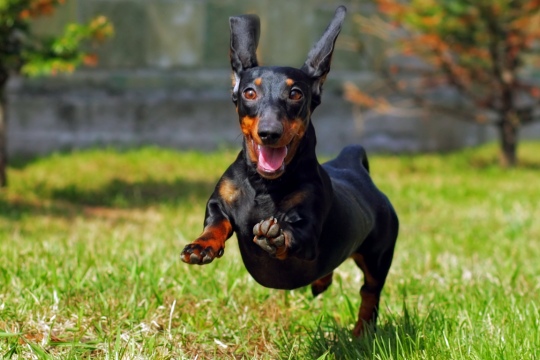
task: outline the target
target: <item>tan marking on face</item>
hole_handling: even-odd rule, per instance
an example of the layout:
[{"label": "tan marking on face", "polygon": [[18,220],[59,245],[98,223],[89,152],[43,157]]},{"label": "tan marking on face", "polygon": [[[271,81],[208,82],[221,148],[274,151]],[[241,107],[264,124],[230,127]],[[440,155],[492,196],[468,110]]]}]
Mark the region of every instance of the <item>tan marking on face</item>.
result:
[{"label": "tan marking on face", "polygon": [[239,195],[239,190],[236,186],[231,180],[227,179],[223,179],[220,183],[219,188],[219,193],[223,200],[229,204],[231,204],[236,200]]},{"label": "tan marking on face", "polygon": [[247,116],[245,116],[245,117],[241,119],[241,129],[245,136],[251,136],[252,130],[254,126],[254,125],[258,120],[258,119]]},{"label": "tan marking on face", "polygon": [[294,82],[293,80],[289,78],[289,79],[286,80],[286,84],[289,86],[292,86]]},{"label": "tan marking on face", "polygon": [[262,82],[262,78],[258,78],[254,80],[254,84],[258,86],[260,86]]},{"label": "tan marking on face", "polygon": [[258,157],[253,146],[252,141],[253,139],[257,145],[262,143],[257,133],[259,119],[246,116],[241,119],[241,128],[244,135],[246,139],[247,145],[248,155],[253,163],[258,164]]},{"label": "tan marking on face", "polygon": [[306,198],[307,194],[304,192],[297,192],[287,196],[281,201],[280,206],[283,209],[289,209],[293,208],[302,203],[303,203]]},{"label": "tan marking on face", "polygon": [[231,73],[231,77],[233,89],[236,85],[236,77],[234,73]]},{"label": "tan marking on face", "polygon": [[[281,139],[273,147],[277,148],[279,147],[288,146],[288,153],[284,160],[285,165],[289,164],[293,158],[297,149],[306,130],[305,122],[300,118],[289,120],[283,120],[284,131]],[[253,163],[258,164],[258,156],[253,146],[252,139],[256,146],[262,144],[262,141],[258,135],[258,127],[259,119],[247,116],[241,119],[241,127],[247,142],[248,154]],[[282,174],[279,174],[274,177],[280,176]],[[265,175],[264,176],[268,178],[272,178]]]},{"label": "tan marking on face", "polygon": [[306,127],[302,119],[298,118],[288,122],[287,123],[288,126],[285,127],[285,132],[288,136],[287,140],[287,144],[290,144],[289,150],[285,159],[285,164],[288,165],[294,157],[303,136],[305,135]]},{"label": "tan marking on face", "polygon": [[[284,160],[286,166],[288,165],[293,158],[297,149],[306,130],[306,126],[301,118],[297,118],[290,120],[284,120],[283,122],[284,130],[283,135],[279,141],[273,147],[279,148],[277,147],[289,146],[287,155]],[[251,133],[257,144],[262,144],[262,142],[256,133],[256,128],[255,131]]]}]

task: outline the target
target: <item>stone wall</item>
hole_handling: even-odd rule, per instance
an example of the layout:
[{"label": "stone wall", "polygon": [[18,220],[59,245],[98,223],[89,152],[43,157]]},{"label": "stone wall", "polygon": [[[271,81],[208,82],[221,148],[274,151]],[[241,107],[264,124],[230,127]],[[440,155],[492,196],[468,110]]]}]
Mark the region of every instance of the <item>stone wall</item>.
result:
[{"label": "stone wall", "polygon": [[[108,16],[115,25],[116,36],[96,50],[100,58],[99,67],[80,69],[72,75],[37,79],[13,79],[9,86],[9,150],[12,155],[46,154],[54,151],[101,146],[126,147],[153,144],[182,149],[192,148],[210,150],[226,146],[239,146],[241,139],[235,111],[230,99],[230,74],[228,58],[229,35],[228,16],[245,13],[257,13],[261,18],[261,37],[258,54],[260,61],[265,65],[301,66],[308,51],[324,30],[339,2],[326,0],[69,0],[53,17],[40,20],[35,24],[35,31],[44,36],[58,34],[69,21],[86,21],[99,14]],[[319,152],[334,153],[347,144],[360,142],[370,149],[380,151],[423,151],[446,150],[478,144],[494,138],[495,132],[487,127],[429,115],[390,116],[373,113],[363,114],[342,99],[342,85],[344,81],[352,81],[361,86],[369,86],[375,79],[376,60],[371,62],[349,50],[350,40],[360,36],[353,14],[374,12],[371,2],[348,2],[349,14],[333,58],[332,70],[325,85],[323,104],[314,112],[313,119],[318,131]],[[365,39],[371,53],[382,55],[382,45],[373,39]],[[540,125],[524,129],[524,136],[540,138]]]}]

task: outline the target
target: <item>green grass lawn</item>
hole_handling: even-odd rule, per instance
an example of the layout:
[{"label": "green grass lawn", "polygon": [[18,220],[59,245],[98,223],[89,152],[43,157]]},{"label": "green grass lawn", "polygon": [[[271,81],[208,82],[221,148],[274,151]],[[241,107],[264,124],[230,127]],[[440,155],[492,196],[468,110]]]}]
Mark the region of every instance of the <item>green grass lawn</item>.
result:
[{"label": "green grass lawn", "polygon": [[320,297],[313,299],[309,288],[286,292],[262,288],[245,271],[234,237],[228,241],[224,256],[207,266],[189,266],[178,260],[181,249],[201,232],[205,204],[217,180],[236,155],[232,152],[208,154],[177,152],[152,148],[129,151],[96,150],[16,162],[9,170],[10,188],[0,193],[0,354],[8,358],[209,359],[535,359],[540,359],[540,143],[521,146],[522,167],[507,171],[497,168],[495,145],[448,155],[384,156],[371,157],[372,174],[377,184],[391,198],[402,223],[393,265],[383,295],[379,325],[375,333],[357,340],[350,335],[360,301],[361,273],[350,260],[335,271],[334,284]]}]

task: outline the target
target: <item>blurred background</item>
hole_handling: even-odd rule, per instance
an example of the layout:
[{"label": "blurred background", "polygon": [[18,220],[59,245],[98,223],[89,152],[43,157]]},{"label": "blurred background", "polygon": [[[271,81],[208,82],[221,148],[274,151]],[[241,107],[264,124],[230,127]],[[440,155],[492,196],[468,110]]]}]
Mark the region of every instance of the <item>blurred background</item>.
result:
[{"label": "blurred background", "polygon": [[[540,359],[540,188],[538,184],[540,156],[540,0],[254,0],[0,0],[0,355],[6,358],[61,359],[69,358],[242,359]],[[247,274],[235,239],[228,240],[224,258],[203,267],[190,267],[179,260],[180,251],[201,233],[208,196],[237,153],[242,137],[230,92],[229,16],[257,12],[263,24],[258,54],[261,64],[301,67],[308,52],[324,30],[340,3],[350,10],[337,43],[321,106],[313,113],[321,159],[327,159],[348,143],[360,143],[369,149],[371,176],[399,213],[400,234],[384,293],[377,332],[360,339],[350,337],[357,315],[362,274],[351,261],[336,269],[334,283],[323,296],[313,298],[309,287],[287,292],[261,287]],[[7,164],[4,138],[11,156]]]},{"label": "blurred background", "polygon": [[[60,35],[68,23],[84,23],[98,15],[105,15],[114,26],[115,35],[94,50],[99,60],[94,67],[80,67],[72,74],[34,78],[12,77],[7,90],[9,105],[8,150],[10,156],[25,156],[99,146],[130,147],[150,144],[179,149],[213,150],[225,147],[236,147],[242,144],[235,111],[230,99],[229,34],[228,16],[246,13],[258,13],[262,22],[259,56],[261,64],[300,67],[309,50],[327,26],[338,3],[347,5],[349,12],[343,31],[338,41],[322,104],[313,115],[319,138],[318,151],[322,154],[336,153],[346,144],[361,143],[372,151],[397,152],[444,151],[480,144],[497,138],[496,128],[461,120],[454,114],[432,114],[428,111],[392,113],[364,109],[344,99],[344,83],[350,82],[360,89],[372,87],[380,78],[381,59],[389,49],[382,39],[363,33],[357,13],[367,17],[377,14],[377,5],[371,1],[291,0],[146,0],[69,0],[49,16],[41,16],[32,21],[33,33],[44,36]],[[522,139],[540,139],[540,123],[525,126],[520,133]],[[452,94],[441,93],[441,98],[452,98]]]}]

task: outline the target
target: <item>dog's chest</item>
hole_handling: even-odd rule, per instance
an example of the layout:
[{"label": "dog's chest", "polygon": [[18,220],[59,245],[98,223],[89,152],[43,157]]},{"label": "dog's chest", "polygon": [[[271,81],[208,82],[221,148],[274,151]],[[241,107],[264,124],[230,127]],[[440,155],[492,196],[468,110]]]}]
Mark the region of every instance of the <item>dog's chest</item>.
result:
[{"label": "dog's chest", "polygon": [[264,219],[277,215],[278,205],[275,200],[268,195],[265,194],[261,195],[257,195],[253,193],[247,193],[242,201],[241,200],[242,205],[233,210],[235,212],[234,217],[237,222],[246,225],[254,225]]}]

